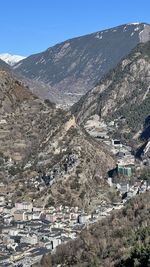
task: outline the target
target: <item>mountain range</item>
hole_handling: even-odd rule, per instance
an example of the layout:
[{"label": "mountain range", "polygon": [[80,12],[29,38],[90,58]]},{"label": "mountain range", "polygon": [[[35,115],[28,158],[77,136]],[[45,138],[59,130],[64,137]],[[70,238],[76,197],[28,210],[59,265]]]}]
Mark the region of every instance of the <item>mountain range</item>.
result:
[{"label": "mountain range", "polygon": [[[149,25],[145,24],[129,24],[112,29],[105,32],[110,42],[112,36],[112,42],[108,43],[106,50],[115,42],[114,34],[116,34],[118,43],[119,36],[129,41],[128,50],[130,50],[128,55],[123,58],[119,52],[121,60],[114,68],[110,70],[101,78],[97,71],[97,84],[84,95],[77,103],[73,105],[70,111],[64,111],[55,107],[53,103],[47,99],[45,100],[40,99],[17,79],[22,76],[19,72],[26,61],[27,66],[30,60],[32,66],[32,60],[34,56],[21,61],[13,69],[0,59],[0,107],[1,120],[6,120],[5,124],[1,126],[1,151],[5,157],[11,157],[22,168],[29,162],[36,171],[39,164],[44,168],[62,161],[67,151],[71,151],[76,154],[79,159],[80,176],[77,169],[71,172],[71,179],[65,185],[70,193],[70,200],[75,203],[80,194],[87,191],[90,199],[96,189],[96,182],[93,190],[89,187],[91,176],[94,182],[96,176],[106,175],[107,171],[115,166],[115,161],[107,146],[102,143],[95,140],[87,134],[84,128],[87,121],[94,115],[98,115],[101,121],[106,121],[110,122],[115,119],[123,117],[123,123],[121,120],[119,131],[114,133],[116,138],[120,138],[127,142],[132,142],[131,146],[137,149],[142,145],[146,145],[149,138],[147,134],[145,139],[142,138],[149,128],[149,124],[145,123],[150,113],[149,97],[150,49],[150,42],[145,40],[149,39]],[[104,38],[96,37],[97,33],[79,38],[70,41],[72,49],[73,44],[81,42],[81,47],[75,45],[74,50],[75,55],[85,45],[85,39],[89,40],[87,50],[90,49],[89,45],[98,40],[98,42]],[[98,46],[94,49],[92,45],[90,55],[87,51],[87,61],[93,58],[96,60]],[[53,194],[55,200],[60,197],[58,188],[64,188],[64,184],[60,183],[60,187],[55,187]],[[139,36],[144,43],[139,44],[131,50],[135,45]],[[72,200],[71,188],[75,188],[74,196]],[[81,205],[87,196],[86,194],[81,201],[77,201]],[[47,49],[47,56],[52,53],[51,49]],[[78,179],[78,186],[72,184]],[[131,37],[135,35],[134,45]],[[94,83],[95,78],[91,79],[91,83]],[[56,56],[54,47],[53,57]],[[60,60],[64,61],[64,54]],[[78,189],[81,183],[81,191]],[[111,49],[112,58],[114,55]],[[60,48],[61,44],[56,47]],[[70,51],[67,55],[69,58]],[[119,51],[123,51],[120,47]],[[66,194],[64,194],[64,202]]]},{"label": "mountain range", "polygon": [[[27,82],[30,86],[32,91],[39,96],[45,98],[52,99],[58,104],[63,104],[71,105],[79,100],[81,96],[89,90],[99,81],[101,77],[118,64],[120,60],[128,54],[139,43],[148,41],[150,38],[150,25],[143,23],[132,23],[130,24],[125,24],[117,27],[70,39],[47,49],[46,51],[30,56],[15,64],[13,68],[16,73],[27,78]],[[43,85],[41,93],[37,85],[39,81]],[[36,82],[36,86],[32,86],[34,82]]]},{"label": "mountain range", "polygon": [[[150,27],[147,23],[133,23],[123,25],[107,30],[72,39],[57,45],[39,54],[33,55],[16,63],[13,67],[0,59],[0,182],[7,186],[7,191],[11,190],[11,198],[12,202],[23,200],[34,201],[44,208],[61,205],[81,208],[90,213],[101,203],[120,202],[120,196],[114,187],[110,187],[106,181],[110,172],[116,168],[117,160],[116,151],[113,155],[109,143],[116,139],[128,148],[127,152],[132,159],[137,158],[138,163],[134,165],[135,173],[130,181],[132,183],[146,166],[140,155],[146,150],[144,157],[150,159]],[[40,262],[33,266],[98,266],[114,267],[129,266],[144,266],[143,261],[148,263],[149,243],[149,223],[148,208],[149,192],[138,196],[129,202],[124,208],[117,212],[113,211],[106,219],[85,226],[77,239],[57,247],[54,253],[45,255]],[[98,118],[96,126],[97,130],[99,125],[109,125],[110,135],[106,142],[90,135],[86,127],[89,121],[93,130],[95,117]],[[40,180],[48,176],[52,179],[52,184],[47,185],[42,182],[42,190],[31,183],[34,179]],[[73,105],[69,110],[61,109],[59,105]],[[119,182],[123,179],[127,182],[127,176],[118,176]],[[66,163],[70,157],[73,159],[65,169]]]}]

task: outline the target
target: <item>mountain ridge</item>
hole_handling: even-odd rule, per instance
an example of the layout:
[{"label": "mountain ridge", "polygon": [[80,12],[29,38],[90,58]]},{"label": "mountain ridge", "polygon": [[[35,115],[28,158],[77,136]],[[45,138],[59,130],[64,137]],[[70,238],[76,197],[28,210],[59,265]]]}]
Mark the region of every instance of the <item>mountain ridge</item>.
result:
[{"label": "mountain ridge", "polygon": [[[111,69],[125,56],[140,42],[145,42],[150,39],[150,25],[143,23],[137,24],[126,24],[105,30],[67,40],[54,46],[49,48],[43,52],[29,56],[14,66],[15,71],[31,80],[41,81],[49,85],[49,99],[51,94],[52,93],[57,92],[55,101],[58,103],[62,103],[66,102],[70,105],[79,100],[82,94],[86,93],[101,77]],[[37,91],[34,89],[35,95]]]}]

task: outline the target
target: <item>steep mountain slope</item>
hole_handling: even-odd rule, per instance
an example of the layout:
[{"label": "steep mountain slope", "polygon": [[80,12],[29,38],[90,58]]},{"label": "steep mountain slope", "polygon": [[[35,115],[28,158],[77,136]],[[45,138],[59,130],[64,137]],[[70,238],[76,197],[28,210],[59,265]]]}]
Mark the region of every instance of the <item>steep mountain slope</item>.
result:
[{"label": "steep mountain slope", "polygon": [[[45,189],[41,196],[40,192],[34,189],[34,198],[39,199],[40,203],[45,201],[45,196],[47,195],[45,206],[50,203],[50,197],[56,203],[67,203],[82,206],[83,201],[85,206],[93,205],[94,202],[103,199],[109,199],[108,192],[108,187],[102,178],[106,175],[107,171],[115,165],[114,159],[103,144],[99,144],[87,135],[75,122],[75,118],[71,116],[70,112],[66,112],[55,108],[54,104],[47,100],[43,101],[36,97],[16,79],[11,72],[0,69],[0,94],[1,98],[0,113],[0,178],[6,182],[9,181],[9,186],[17,181],[14,195],[17,190],[18,183],[24,183],[24,189],[21,196],[27,198],[30,189],[26,187],[26,181],[32,177],[37,176],[40,169],[42,173],[49,172],[54,169],[59,169],[58,181],[53,185]],[[73,154],[76,160],[75,164],[66,174],[64,171],[64,160],[69,154]],[[26,171],[26,166],[29,166]],[[34,176],[32,173],[34,170]]]},{"label": "steep mountain slope", "polygon": [[150,42],[146,42],[148,43],[138,45],[129,55],[129,56],[122,60],[120,64],[101,79],[99,83],[89,92],[84,96],[81,99],[72,109],[73,113],[76,115],[77,119],[80,124],[84,124],[88,119],[88,118],[94,114],[98,114],[102,120],[110,121],[116,119],[123,118],[119,129],[122,133],[125,131],[130,133],[131,137],[135,137],[136,140],[142,131],[145,120],[150,114]]},{"label": "steep mountain slope", "polygon": [[[111,29],[105,30],[80,37],[71,39],[47,49],[47,50],[41,53],[30,56],[15,65],[14,69],[19,73],[30,79],[43,82],[51,86],[47,98],[49,97],[52,91],[53,95],[55,90],[57,93],[57,98],[54,100],[58,103],[64,103],[64,102],[71,104],[78,100],[83,94],[93,87],[94,84],[106,73],[115,66],[116,66],[120,59],[129,53],[138,43],[146,41],[150,39],[150,27],[148,24],[140,23],[134,23],[132,24],[126,24]],[[35,88],[34,92],[38,94]]]},{"label": "steep mountain slope", "polygon": [[22,85],[18,80],[14,78],[13,74],[7,69],[7,65],[4,64],[4,69],[3,66],[0,70],[0,110],[0,114],[5,114],[5,113],[13,111],[14,109],[18,104],[18,103],[22,103],[23,101],[28,100],[35,98],[31,92],[22,86]]},{"label": "steep mountain slope", "polygon": [[43,138],[44,130],[40,129],[41,125],[41,121],[45,122],[46,117],[49,117],[49,120],[55,113],[55,106],[50,102],[47,104],[40,100],[30,92],[28,88],[24,87],[17,79],[12,73],[11,71],[1,68],[0,69],[0,137],[1,151],[5,156],[10,157],[14,160],[21,162],[28,155],[32,147],[32,152],[34,151],[34,147],[37,147],[40,141],[40,137]]},{"label": "steep mountain slope", "polygon": [[[56,90],[58,89],[52,91],[52,87],[49,85],[41,81],[34,80],[27,78],[26,77],[21,75],[17,73],[16,75],[18,79],[19,80],[26,86],[34,93],[36,92],[36,95],[41,99],[46,100],[44,99],[49,99],[50,101],[55,103],[57,98],[59,94],[59,90]],[[65,106],[63,103],[63,108],[65,108]],[[57,105],[58,108],[61,105]]]},{"label": "steep mountain slope", "polygon": [[[67,205],[75,205],[79,206],[83,208],[92,209],[95,204],[100,202],[102,199],[109,201],[109,195],[108,193],[109,189],[104,179],[106,175],[108,170],[112,169],[115,165],[115,162],[111,154],[106,147],[106,146],[101,143],[98,143],[85,133],[76,123],[74,117],[70,118],[69,113],[67,118],[53,134],[53,136],[50,132],[47,136],[46,142],[43,142],[42,146],[38,155],[40,159],[40,163],[39,167],[44,166],[47,171],[51,169],[54,165],[56,169],[60,169],[60,175],[58,175],[58,180],[56,184],[54,184],[49,192],[50,198],[55,204],[59,204],[64,203]],[[76,159],[75,163],[71,169],[67,173],[62,176],[61,172],[64,172],[63,164],[66,158],[70,153],[74,155]]]},{"label": "steep mountain slope", "polygon": [[0,59],[1,59],[7,63],[8,65],[12,66],[19,62],[20,61],[26,58],[23,56],[16,55],[12,55],[7,53],[2,53],[4,54],[0,54]]},{"label": "steep mountain slope", "polygon": [[1,70],[2,68],[9,69],[9,65],[4,61],[0,59],[0,66]]}]

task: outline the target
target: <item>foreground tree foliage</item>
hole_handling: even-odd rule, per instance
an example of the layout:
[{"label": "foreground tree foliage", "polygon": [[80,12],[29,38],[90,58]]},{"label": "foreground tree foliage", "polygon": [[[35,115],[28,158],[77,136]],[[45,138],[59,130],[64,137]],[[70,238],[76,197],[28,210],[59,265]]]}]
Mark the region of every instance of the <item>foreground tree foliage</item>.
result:
[{"label": "foreground tree foliage", "polygon": [[137,244],[136,244],[131,252],[129,257],[127,259],[123,260],[121,260],[117,265],[116,263],[115,267],[139,267],[150,266],[150,245],[148,244],[141,245]]},{"label": "foreground tree foliage", "polygon": [[67,266],[80,267],[118,267],[150,267],[150,205],[149,201],[150,197],[150,192],[147,192],[136,197],[126,204],[125,208],[124,208],[119,211],[114,211],[112,215],[103,220],[98,222],[82,231],[79,237],[75,240],[63,245],[57,247],[55,254],[44,256],[39,264],[34,266],[42,267],[40,266],[48,267],[57,266],[58,264],[63,267]]}]

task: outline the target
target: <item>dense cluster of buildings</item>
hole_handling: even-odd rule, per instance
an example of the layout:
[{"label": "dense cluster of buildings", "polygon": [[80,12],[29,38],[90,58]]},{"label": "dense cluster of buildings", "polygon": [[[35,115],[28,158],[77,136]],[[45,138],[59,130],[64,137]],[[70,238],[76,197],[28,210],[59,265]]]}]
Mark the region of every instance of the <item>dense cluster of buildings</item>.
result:
[{"label": "dense cluster of buildings", "polygon": [[[15,205],[11,205],[11,202],[6,204],[5,197],[1,193],[0,199],[2,208],[0,214],[0,229],[1,227],[0,242],[1,251],[0,258],[0,266],[20,266],[29,266],[35,262],[39,261],[43,254],[53,250],[60,244],[68,241],[75,238],[82,227],[80,218],[82,211],[77,207],[64,207],[60,206],[56,207],[56,208],[52,206],[47,209],[43,209],[43,207],[36,206],[31,202],[16,202]],[[28,259],[26,264],[27,257]]]},{"label": "dense cluster of buildings", "polygon": [[40,260],[43,254],[54,251],[57,246],[70,240],[75,239],[82,229],[82,228],[103,218],[110,215],[112,210],[122,208],[126,202],[137,194],[142,193],[149,189],[148,183],[140,181],[131,186],[127,183],[113,183],[112,178],[108,178],[107,181],[109,185],[119,191],[122,198],[122,202],[112,203],[101,202],[91,214],[86,213],[77,207],[62,206],[62,205],[56,207],[52,206],[45,208],[43,205],[39,206],[34,202],[17,202],[13,205],[11,201],[8,200],[4,194],[0,194],[0,230],[1,228],[0,237],[0,266],[2,267],[19,266],[28,267]]},{"label": "dense cluster of buildings", "polygon": [[[82,227],[79,216],[83,213],[78,207],[61,207],[63,206],[45,208],[46,200],[40,206],[34,198],[32,201],[22,201],[12,202],[12,193],[7,194],[6,185],[2,183],[0,185],[0,230],[1,228],[0,237],[0,244],[1,248],[0,261],[0,266],[31,266],[34,262],[38,262],[43,255],[44,254],[55,249],[60,244],[68,241],[76,237],[76,236]],[[38,175],[24,181],[23,182],[29,186],[29,196],[32,191],[44,191],[64,176],[74,167],[77,160],[76,156],[73,154],[67,154],[59,166],[58,164],[47,172],[40,171]],[[18,184],[18,188],[22,187],[21,180]]]},{"label": "dense cluster of buildings", "polygon": [[[28,267],[35,263],[40,261],[41,257],[46,253],[50,252],[54,252],[57,246],[75,238],[85,226],[110,215],[113,210],[122,208],[126,202],[136,195],[144,192],[150,189],[148,183],[142,180],[137,180],[133,183],[129,183],[135,167],[135,159],[130,147],[122,144],[119,140],[109,138],[109,131],[114,127],[114,123],[110,123],[108,125],[98,122],[96,118],[95,123],[89,121],[87,125],[87,129],[90,134],[96,138],[99,138],[108,145],[113,154],[115,155],[117,164],[116,168],[118,175],[128,177],[123,181],[116,182],[112,177],[106,177],[108,185],[120,193],[120,202],[114,203],[101,202],[90,215],[77,207],[61,206],[46,206],[46,201],[40,205],[39,205],[34,198],[33,201],[18,201],[14,203],[12,202],[10,197],[3,193],[0,193],[0,267],[7,267],[13,266],[18,267]],[[33,190],[42,191],[51,186],[60,179],[64,178],[67,173],[74,167],[78,160],[74,154],[70,154],[65,157],[63,162],[50,170],[46,173],[40,172],[39,175],[30,179],[29,191]],[[3,192],[5,185],[0,182],[0,192]],[[8,165],[12,165],[11,159]],[[27,168],[31,166],[26,166]]]}]

